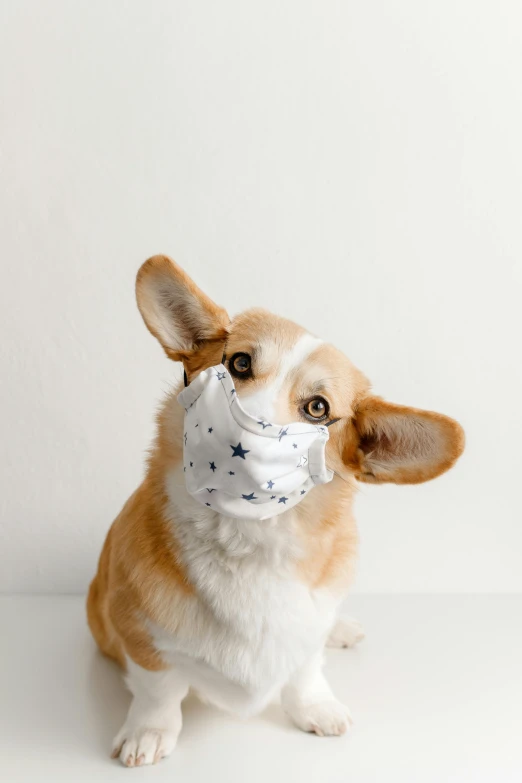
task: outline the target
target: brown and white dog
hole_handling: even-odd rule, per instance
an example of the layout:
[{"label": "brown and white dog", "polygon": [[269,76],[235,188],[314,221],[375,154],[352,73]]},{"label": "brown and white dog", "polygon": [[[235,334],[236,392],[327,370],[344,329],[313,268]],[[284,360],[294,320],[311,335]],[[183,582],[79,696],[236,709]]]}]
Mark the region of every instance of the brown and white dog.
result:
[{"label": "brown and white dog", "polygon": [[142,265],[137,277],[137,302],[145,323],[171,360],[182,362],[189,382],[202,370],[220,363],[223,355],[242,358],[227,361],[243,408],[250,414],[280,423],[341,419],[330,431],[325,460],[335,474],[331,483],[318,486],[298,505],[271,519],[256,521],[225,517],[199,504],[186,491],[183,472],[183,409],[176,399],[179,388],[169,394],[158,417],[158,430],[144,481],[127,502],[110,528],[88,596],[88,622],[100,649],[126,669],[126,679],[134,698],[124,725],[114,741],[113,752],[127,767],[155,762],[172,752],[182,725],[181,704],[190,686],[205,700],[242,716],[257,713],[280,691],[283,708],[298,728],[324,736],[344,734],[350,722],[349,710],[336,699],[322,673],[323,645],[353,646],[363,635],[356,621],[337,621],[337,613],[352,578],[358,538],[352,508],[357,482],[417,483],[432,479],[452,466],[463,450],[464,438],[460,424],[440,414],[392,404],[372,395],[368,380],[341,352],[290,321],[261,310],[250,310],[230,320],[225,312],[202,293],[181,268],[165,256],[155,256]]}]

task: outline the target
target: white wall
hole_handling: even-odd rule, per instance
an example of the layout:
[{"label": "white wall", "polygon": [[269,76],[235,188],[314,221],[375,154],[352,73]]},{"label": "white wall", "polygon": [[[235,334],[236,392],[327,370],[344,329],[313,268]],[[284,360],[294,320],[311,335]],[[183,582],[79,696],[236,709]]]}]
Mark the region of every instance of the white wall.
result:
[{"label": "white wall", "polygon": [[153,432],[153,410],[176,372],[144,328],[134,303],[134,276],[140,262],[157,251],[172,254],[211,296],[234,312],[255,303],[299,321],[341,347],[373,379],[376,391],[395,401],[440,410],[459,419],[467,430],[467,452],[453,472],[430,484],[413,487],[363,487],[357,505],[363,542],[358,591],[521,591],[522,524],[520,478],[522,384],[520,354],[522,155],[520,2],[469,0],[234,2],[91,2],[3,0],[0,4],[0,324],[0,481],[0,589],[22,591],[85,591],[107,527],[142,475],[144,454]]}]

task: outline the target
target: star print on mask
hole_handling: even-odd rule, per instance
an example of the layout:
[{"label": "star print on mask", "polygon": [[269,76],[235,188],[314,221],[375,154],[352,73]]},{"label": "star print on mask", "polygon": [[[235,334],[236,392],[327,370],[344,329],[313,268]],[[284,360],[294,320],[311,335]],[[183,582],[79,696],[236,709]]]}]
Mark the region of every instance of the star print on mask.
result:
[{"label": "star print on mask", "polygon": [[[329,432],[327,428],[313,427],[300,421],[288,420],[286,424],[269,421],[262,416],[252,416],[242,405],[242,392],[234,386],[234,378],[226,365],[220,364],[202,372],[199,380],[180,392],[179,398],[181,415],[188,411],[180,430],[183,456],[180,460],[183,476],[177,475],[183,482],[189,494],[210,511],[233,518],[263,520],[282,514],[304,500],[316,484],[328,483],[334,475],[325,464],[324,448],[314,445],[327,443]],[[195,427],[199,427],[198,434],[189,435]],[[258,409],[258,413],[270,413]]]},{"label": "star print on mask", "polygon": [[246,459],[245,455],[251,450],[247,450],[243,449],[241,443],[239,442],[237,446],[230,445],[233,451],[232,457],[240,457],[244,460]]}]

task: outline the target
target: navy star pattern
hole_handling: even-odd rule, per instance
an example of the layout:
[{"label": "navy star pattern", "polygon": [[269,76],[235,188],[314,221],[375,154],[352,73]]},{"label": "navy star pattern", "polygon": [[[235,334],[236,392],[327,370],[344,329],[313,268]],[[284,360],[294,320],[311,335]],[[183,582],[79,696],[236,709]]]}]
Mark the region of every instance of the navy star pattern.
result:
[{"label": "navy star pattern", "polygon": [[[232,470],[227,470],[223,462],[227,462],[232,458],[238,457],[245,462],[249,454],[256,455],[256,450],[252,451],[253,446],[249,449],[243,447],[241,440],[236,444],[229,444],[231,451],[228,461],[224,455],[217,454],[218,461],[226,473],[231,477],[235,477],[236,473]],[[302,497],[307,494],[307,489],[297,489],[296,491],[292,491],[290,497],[284,495],[265,495],[272,501],[277,500],[277,504],[281,504],[285,507],[289,502],[292,506],[296,501],[295,495]],[[274,433],[275,437],[280,443],[284,437],[290,434],[296,435],[290,431],[294,428],[290,425],[280,426],[276,429]],[[253,502],[260,499],[253,491],[248,492],[242,491],[243,487],[239,486],[239,494],[234,495],[248,502]],[[207,429],[207,434],[213,434],[214,430],[211,421],[201,422],[201,421],[193,425],[196,429],[200,424]],[[270,422],[261,418],[255,422],[264,430],[275,426]],[[308,462],[308,453],[305,451],[306,456],[302,455],[298,457],[297,468],[304,467]],[[299,448],[298,442],[290,441],[292,448],[288,448],[282,452],[286,459],[290,456],[288,452]],[[214,460],[208,462],[209,467],[208,469],[219,476],[219,467]],[[277,482],[270,478],[263,486],[268,490],[273,490]],[[214,487],[204,487],[209,495],[217,491],[218,501],[220,497],[221,489],[216,490]],[[225,372],[216,373],[217,379],[221,381],[229,374]],[[188,431],[183,433],[185,447],[189,445]],[[229,390],[232,397],[236,394],[236,388]],[[194,461],[189,462],[190,468],[196,466]],[[218,438],[219,447],[225,448],[225,444],[219,443],[219,436]],[[211,508],[211,502],[206,502],[205,505]],[[185,473],[188,468],[187,464],[183,469]],[[241,472],[235,480],[241,479]],[[231,405],[233,401],[231,400],[229,404]],[[217,507],[219,510],[219,502]]]},{"label": "navy star pattern", "polygon": [[226,372],[218,372],[216,376],[218,380],[223,380],[226,376]]},{"label": "navy star pattern", "polygon": [[246,458],[246,454],[250,452],[250,450],[246,450],[242,448],[241,442],[239,442],[236,446],[230,445],[233,451],[232,457],[241,457],[244,461]]}]

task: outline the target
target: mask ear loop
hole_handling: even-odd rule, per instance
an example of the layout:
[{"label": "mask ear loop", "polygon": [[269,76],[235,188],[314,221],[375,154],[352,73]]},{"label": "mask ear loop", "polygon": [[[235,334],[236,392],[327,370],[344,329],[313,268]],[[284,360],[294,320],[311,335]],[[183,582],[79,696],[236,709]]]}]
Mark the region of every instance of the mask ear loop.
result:
[{"label": "mask ear loop", "polygon": [[[188,385],[188,379],[186,370],[184,368],[184,386],[187,387]],[[222,359],[221,362],[224,366],[226,359],[226,353],[223,353]],[[330,422],[333,423],[335,422]]]},{"label": "mask ear loop", "polygon": [[[329,427],[333,424],[337,423],[342,420],[340,416],[339,418],[331,420],[323,426]],[[350,483],[342,476],[336,471],[331,468],[328,468],[328,464],[326,468],[330,469],[337,477],[341,479],[346,483]]]},{"label": "mask ear loop", "polygon": [[329,427],[334,424],[340,421],[341,419],[342,418],[339,418],[332,420],[328,422],[323,426],[328,427]]}]

